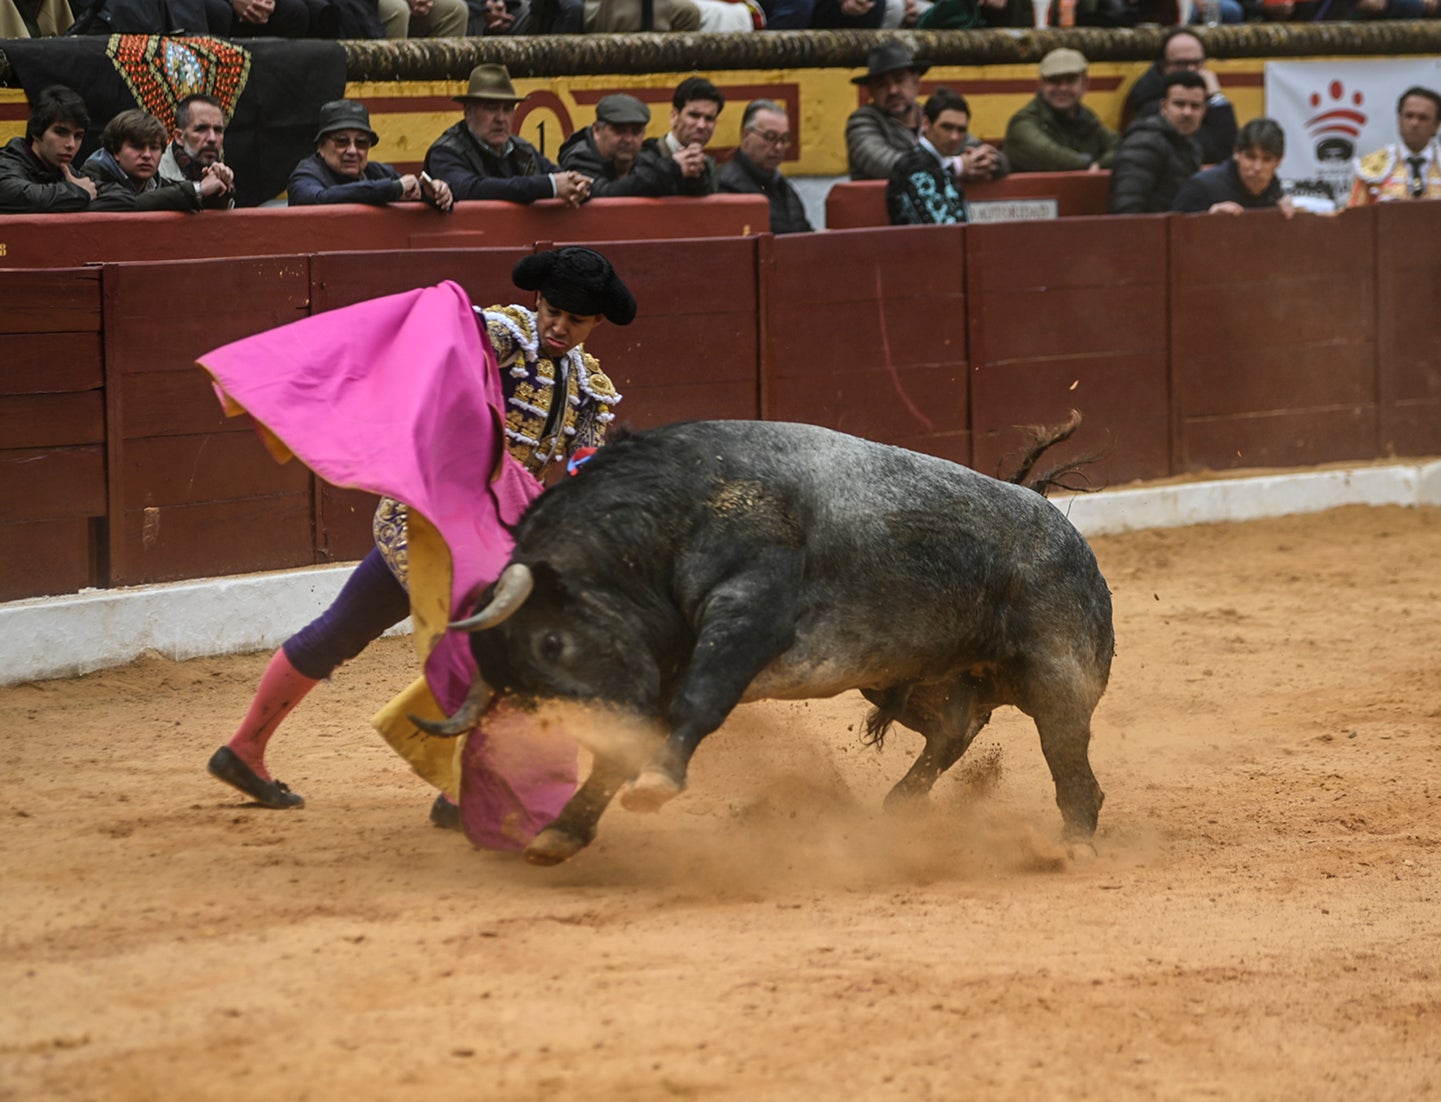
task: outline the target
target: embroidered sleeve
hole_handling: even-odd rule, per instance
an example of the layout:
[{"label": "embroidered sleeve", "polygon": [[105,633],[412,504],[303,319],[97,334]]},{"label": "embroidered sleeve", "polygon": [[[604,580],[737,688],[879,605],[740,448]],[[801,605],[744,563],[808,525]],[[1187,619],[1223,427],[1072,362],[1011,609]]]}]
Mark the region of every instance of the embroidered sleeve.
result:
[{"label": "embroidered sleeve", "polygon": [[597,447],[602,445],[608,427],[614,419],[613,409],[623,399],[595,358],[582,350],[579,357],[576,392],[572,399],[577,405],[574,433],[567,442],[567,455],[581,447]]},{"label": "embroidered sleeve", "polygon": [[537,338],[533,314],[523,306],[493,306],[480,312],[501,368],[511,368],[513,374],[526,375],[524,360],[536,358]]}]

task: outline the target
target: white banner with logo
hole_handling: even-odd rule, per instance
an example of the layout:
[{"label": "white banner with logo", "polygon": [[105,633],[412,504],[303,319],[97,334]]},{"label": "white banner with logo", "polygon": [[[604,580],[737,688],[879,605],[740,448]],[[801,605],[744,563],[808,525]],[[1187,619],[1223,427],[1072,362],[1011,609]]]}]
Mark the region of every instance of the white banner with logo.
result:
[{"label": "white banner with logo", "polygon": [[1398,140],[1396,123],[1398,98],[1407,88],[1417,85],[1441,91],[1441,58],[1408,58],[1382,61],[1350,61],[1266,62],[1264,77],[1266,115],[1279,123],[1286,134],[1286,154],[1278,174],[1289,191],[1301,197],[1329,189],[1338,206],[1344,206],[1351,187],[1353,159]]}]

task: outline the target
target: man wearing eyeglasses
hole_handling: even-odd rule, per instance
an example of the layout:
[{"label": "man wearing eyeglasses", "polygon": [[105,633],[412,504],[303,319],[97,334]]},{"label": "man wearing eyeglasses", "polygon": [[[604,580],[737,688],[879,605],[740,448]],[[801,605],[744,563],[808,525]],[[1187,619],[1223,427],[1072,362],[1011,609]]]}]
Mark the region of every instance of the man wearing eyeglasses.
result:
[{"label": "man wearing eyeglasses", "polygon": [[1398,102],[1398,132],[1401,140],[1357,159],[1354,165],[1354,180],[1347,206],[1355,207],[1390,201],[1441,198],[1441,150],[1437,141],[1438,128],[1441,124],[1441,95],[1428,88],[1414,86],[1404,91]]},{"label": "man wearing eyeglasses", "polygon": [[287,186],[288,206],[301,206],[344,203],[384,204],[397,201],[425,201],[445,212],[453,207],[453,197],[444,180],[424,181],[412,174],[400,175],[391,165],[369,161],[369,150],[379,142],[379,135],[371,128],[367,109],[359,102],[342,99],[329,102],[321,107],[320,122],[315,139],[316,153],[298,163]]},{"label": "man wearing eyeglasses", "polygon": [[770,205],[770,230],[776,234],[812,231],[801,200],[793,185],[780,173],[779,166],[788,154],[792,144],[791,128],[784,107],[775,101],[760,99],[749,103],[743,115],[739,148],[719,171],[720,192],[764,194]]},{"label": "man wearing eyeglasses", "polygon": [[1159,113],[1165,90],[1165,78],[1172,73],[1187,70],[1200,73],[1205,83],[1206,111],[1196,138],[1201,147],[1203,164],[1219,164],[1231,158],[1238,128],[1233,106],[1222,90],[1217,75],[1208,68],[1204,44],[1195,32],[1185,27],[1173,27],[1165,34],[1153,65],[1136,82],[1127,97],[1127,122]]}]

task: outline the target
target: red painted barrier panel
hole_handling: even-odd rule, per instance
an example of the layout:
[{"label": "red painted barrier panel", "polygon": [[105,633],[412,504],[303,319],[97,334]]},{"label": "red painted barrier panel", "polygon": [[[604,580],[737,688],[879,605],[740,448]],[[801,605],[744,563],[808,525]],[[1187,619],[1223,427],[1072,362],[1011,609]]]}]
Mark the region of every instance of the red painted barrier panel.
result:
[{"label": "red painted barrier panel", "polygon": [[114,214],[10,215],[0,217],[0,269],[75,267],[92,263],[237,256],[289,255],[334,250],[390,251],[527,246],[545,240],[589,241],[737,236],[769,227],[769,208],[764,196],[722,195],[703,198],[597,199],[575,210],[554,199],[528,205],[488,201],[460,202],[449,215],[418,203],[376,207],[349,204],[323,207],[272,207],[192,214],[174,212]]},{"label": "red painted barrier panel", "polygon": [[770,241],[770,264],[764,288],[763,417],[813,423],[969,463],[971,446],[968,370],[965,227],[890,228],[776,237]]},{"label": "red painted barrier panel", "polygon": [[97,271],[0,271],[0,464],[0,585],[0,600],[68,592],[103,583],[101,521],[106,514],[105,473],[105,399],[101,336],[100,276]]},{"label": "red painted barrier panel", "polygon": [[1167,381],[1167,264],[1165,216],[1127,218],[1124,227],[1109,218],[1081,218],[1056,222],[1024,222],[966,227],[970,301],[972,421],[976,470],[1004,475],[1028,440],[1022,426],[1062,423],[1074,407],[1085,419],[1074,439],[1046,456],[1050,460],[1106,452],[1088,471],[1101,486],[1169,474],[1169,397]]},{"label": "red painted barrier panel", "polygon": [[[1014,173],[998,181],[967,183],[964,188],[967,200],[987,200],[1056,198],[1061,218],[1106,214],[1109,194],[1110,171],[1092,172]],[[826,225],[828,229],[841,229],[888,226],[889,220],[885,205],[886,181],[841,181],[832,186],[826,197]]]},{"label": "red painted barrier panel", "polygon": [[1429,244],[1441,240],[1441,202],[1385,203],[1374,210],[1376,242],[1378,395],[1381,404],[1379,445],[1382,452],[1403,455],[1432,455],[1441,453],[1441,344],[1437,331],[1437,305],[1441,300],[1441,253]]},{"label": "red painted barrier panel", "polygon": [[1196,215],[1169,217],[1173,300],[1170,348],[1177,371],[1177,471],[1259,466],[1286,466],[1371,458],[1380,454],[1376,335],[1374,210],[1356,210],[1334,217],[1299,216],[1287,221],[1278,212],[1262,211],[1231,217]]},{"label": "red painted barrier panel", "polygon": [[224,418],[206,375],[193,364],[197,356],[214,347],[308,315],[310,300],[309,257],[283,257],[108,265],[103,269],[108,422],[110,585],[128,585],[314,563],[314,507],[310,473],[297,463],[278,466],[266,455],[246,418]]}]

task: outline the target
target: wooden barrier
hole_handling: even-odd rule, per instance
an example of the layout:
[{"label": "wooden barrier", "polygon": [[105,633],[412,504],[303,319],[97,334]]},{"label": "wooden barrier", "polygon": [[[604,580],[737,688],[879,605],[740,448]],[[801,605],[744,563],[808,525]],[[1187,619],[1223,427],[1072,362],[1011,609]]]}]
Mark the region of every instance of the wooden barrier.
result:
[{"label": "wooden barrier", "polygon": [[[968,200],[988,200],[1056,198],[1061,218],[1107,214],[1110,172],[1105,170],[1093,172],[1014,173],[998,181],[965,184],[965,193]],[[890,222],[885,205],[886,181],[840,181],[831,187],[825,201],[827,229],[841,229],[888,226]]]},{"label": "wooden barrier", "polygon": [[573,210],[556,199],[529,204],[467,200],[446,215],[418,203],[373,207],[347,204],[322,207],[269,207],[221,212],[12,215],[0,216],[0,269],[74,267],[92,263],[237,256],[292,255],[338,249],[376,251],[471,248],[530,247],[534,242],[564,240],[575,242],[741,236],[769,228],[769,206],[763,195],[719,195],[700,200],[689,198],[595,200]]},{"label": "wooden barrier", "polygon": [[[1103,484],[1235,467],[1295,465],[1441,452],[1441,317],[1430,307],[1441,292],[1441,260],[1413,247],[1441,230],[1441,204],[1417,203],[1319,217],[1158,215],[946,227],[877,228],[806,235],[600,242],[637,294],[642,311],[630,327],[600,326],[589,343],[626,397],[620,420],[636,428],[693,417],[758,417],[814,422],[948,457],[987,472],[1003,471],[1024,442],[1019,427],[1085,413],[1083,430],[1057,456],[1105,451],[1092,470]],[[194,358],[209,348],[307,314],[452,277],[478,302],[515,301],[508,274],[521,248],[287,255],[0,273],[0,549],[6,560],[0,599],[355,558],[369,547],[370,496],[321,485],[298,465],[276,467],[243,419],[224,419]]]},{"label": "wooden barrier", "polygon": [[0,431],[0,564],[0,601],[106,584],[101,522],[107,513],[105,471],[106,420],[99,275],[98,271],[0,271]]}]

